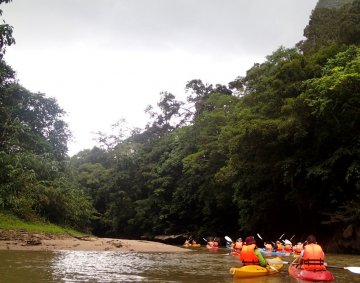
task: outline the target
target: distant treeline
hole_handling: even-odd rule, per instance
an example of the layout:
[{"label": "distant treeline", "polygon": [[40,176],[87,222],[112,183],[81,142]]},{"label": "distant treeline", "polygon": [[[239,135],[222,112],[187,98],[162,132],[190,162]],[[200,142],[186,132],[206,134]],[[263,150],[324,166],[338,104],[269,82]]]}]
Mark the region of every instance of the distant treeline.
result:
[{"label": "distant treeline", "polygon": [[[132,237],[187,233],[199,238],[205,235],[243,235],[257,232],[268,237],[275,237],[285,232],[301,237],[311,232],[326,239],[350,225],[360,226],[360,214],[360,0],[356,0],[333,9],[320,6],[313,10],[308,26],[304,30],[305,40],[288,49],[281,47],[266,58],[265,62],[256,64],[242,77],[238,77],[227,85],[209,85],[197,79],[187,82],[188,101],[180,101],[170,92],[162,93],[156,109],[148,107],[149,122],[144,129],[132,129],[130,135],[120,122],[116,126],[119,134],[114,136],[98,135],[99,147],[81,151],[70,159],[67,155],[67,143],[71,135],[63,118],[64,112],[52,98],[30,92],[18,84],[13,71],[4,61],[0,61],[0,207],[26,219],[41,218],[55,223],[93,232],[98,235]],[[1,26],[2,54],[6,45],[12,45],[12,27],[5,24]]]}]

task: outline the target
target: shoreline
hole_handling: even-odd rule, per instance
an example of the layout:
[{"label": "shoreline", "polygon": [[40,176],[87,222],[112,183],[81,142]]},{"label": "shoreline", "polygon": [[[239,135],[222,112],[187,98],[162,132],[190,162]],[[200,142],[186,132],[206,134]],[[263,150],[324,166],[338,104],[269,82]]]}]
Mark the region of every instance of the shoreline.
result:
[{"label": "shoreline", "polygon": [[175,252],[187,252],[191,250],[182,247],[170,245],[158,242],[143,240],[133,240],[109,238],[99,238],[94,236],[84,237],[74,237],[63,235],[56,235],[41,233],[33,233],[22,231],[0,231],[0,250],[35,251],[59,251],[63,250],[80,251],[104,251],[127,252],[162,252],[166,253]]}]

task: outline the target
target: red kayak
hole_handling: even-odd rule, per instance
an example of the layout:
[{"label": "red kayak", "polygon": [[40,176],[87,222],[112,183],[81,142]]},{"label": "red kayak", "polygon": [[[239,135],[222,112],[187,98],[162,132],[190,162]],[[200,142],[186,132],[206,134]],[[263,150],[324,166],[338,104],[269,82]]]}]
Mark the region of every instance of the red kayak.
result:
[{"label": "red kayak", "polygon": [[289,275],[292,277],[303,280],[312,281],[331,281],[335,279],[331,272],[327,270],[316,271],[302,270],[296,267],[296,265],[290,265],[288,269]]}]

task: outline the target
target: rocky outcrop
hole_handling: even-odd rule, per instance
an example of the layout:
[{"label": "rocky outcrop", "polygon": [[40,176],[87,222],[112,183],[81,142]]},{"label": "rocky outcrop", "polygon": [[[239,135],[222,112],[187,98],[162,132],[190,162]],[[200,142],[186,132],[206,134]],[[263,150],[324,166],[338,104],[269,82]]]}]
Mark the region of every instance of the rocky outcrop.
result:
[{"label": "rocky outcrop", "polygon": [[182,245],[189,236],[185,234],[181,234],[177,235],[159,235],[155,236],[152,240],[160,242],[167,244],[176,245]]},{"label": "rocky outcrop", "polygon": [[326,251],[330,252],[341,253],[350,253],[359,254],[360,252],[360,226],[355,224],[350,224],[345,227],[337,232],[331,240],[327,243],[326,247]]}]

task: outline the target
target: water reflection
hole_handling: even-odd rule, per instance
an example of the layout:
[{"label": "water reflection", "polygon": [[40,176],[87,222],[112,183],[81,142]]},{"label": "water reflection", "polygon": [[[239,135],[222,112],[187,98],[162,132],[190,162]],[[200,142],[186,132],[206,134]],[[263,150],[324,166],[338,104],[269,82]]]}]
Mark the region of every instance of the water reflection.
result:
[{"label": "water reflection", "polygon": [[[233,281],[229,272],[230,267],[240,266],[239,258],[228,255],[226,249],[220,250],[216,253],[210,252],[204,248],[188,253],[131,253],[71,251],[49,252],[0,251],[0,282],[12,283],[45,282],[49,283],[58,282],[169,282],[185,282],[213,283],[217,282],[232,283],[298,283],[300,282],[288,276],[286,264],[279,274],[270,276],[251,279],[238,279]],[[327,255],[328,264],[339,266],[360,266],[360,257],[347,255]],[[345,270],[331,269],[336,279],[336,283],[346,283],[359,282],[360,276]],[[284,261],[291,261],[292,257],[284,257]]]},{"label": "water reflection", "polygon": [[60,281],[65,282],[144,282],[145,278],[139,275],[139,271],[151,268],[151,263],[144,257],[140,254],[133,253],[95,252],[69,251],[65,251],[63,252],[58,252],[52,261],[53,276]]},{"label": "water reflection", "polygon": [[63,282],[199,282],[210,283],[214,282],[271,283],[289,282],[287,272],[280,273],[275,276],[264,277],[252,279],[240,279],[233,281],[229,273],[229,269],[234,266],[241,266],[238,257],[231,256],[224,250],[215,254],[206,250],[197,250],[196,252],[190,253],[136,253],[94,252],[70,251],[58,252],[54,258],[52,266],[54,278]]}]

